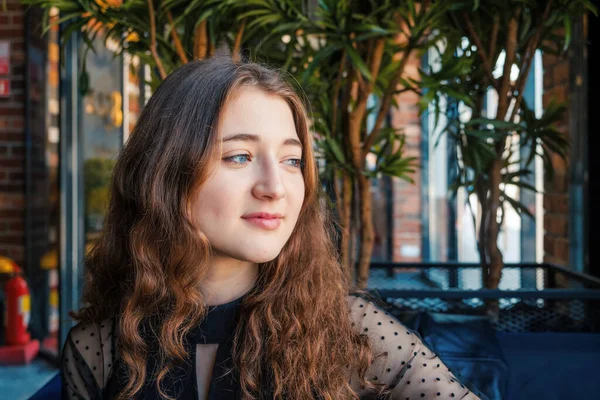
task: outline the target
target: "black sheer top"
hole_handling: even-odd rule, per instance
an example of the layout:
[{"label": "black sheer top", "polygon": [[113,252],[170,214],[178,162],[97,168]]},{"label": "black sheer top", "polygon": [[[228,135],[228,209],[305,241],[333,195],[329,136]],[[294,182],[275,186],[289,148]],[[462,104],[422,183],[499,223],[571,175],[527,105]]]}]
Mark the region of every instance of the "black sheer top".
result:
[{"label": "black sheer top", "polygon": [[[417,333],[410,330],[372,302],[356,296],[348,296],[348,310],[357,330],[370,338],[375,354],[386,354],[382,357],[376,357],[367,374],[367,378],[374,379],[391,387],[391,399],[486,399],[481,393],[475,394],[470,384],[460,382],[432,350],[424,344]],[[225,373],[232,365],[232,339],[239,316],[242,297],[229,303],[210,307],[207,315],[198,327],[189,334],[185,342],[192,363],[177,366],[164,378],[162,388],[173,398],[189,400],[231,400],[240,398],[239,386],[234,375]],[[118,343],[115,337],[116,319],[108,319],[99,324],[86,325],[78,324],[71,329],[63,348],[61,370],[63,399],[84,399],[97,400],[114,398],[127,381],[127,373],[117,351]],[[160,399],[152,373],[158,364],[158,357],[151,354],[147,362],[147,378],[142,390],[136,396],[140,399]],[[198,390],[199,379],[208,372],[206,368],[211,368],[207,394]],[[349,382],[362,399],[372,398],[371,394],[360,388],[355,378]],[[269,398],[267,387],[264,398]],[[211,357],[203,357],[211,351]],[[210,362],[201,361],[206,359],[215,360]]]}]

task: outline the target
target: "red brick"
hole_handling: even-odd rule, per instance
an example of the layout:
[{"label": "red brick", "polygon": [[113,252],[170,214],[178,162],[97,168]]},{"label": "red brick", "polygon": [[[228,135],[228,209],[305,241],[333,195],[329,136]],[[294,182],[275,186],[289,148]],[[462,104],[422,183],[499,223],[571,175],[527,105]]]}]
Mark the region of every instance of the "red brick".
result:
[{"label": "red brick", "polygon": [[397,233],[406,232],[420,232],[421,230],[421,226],[422,224],[420,220],[416,220],[400,219],[402,220],[397,222],[399,223],[394,227],[394,232],[399,232]]},{"label": "red brick", "polygon": [[18,211],[12,210],[1,210],[0,208],[0,218],[5,219],[7,218],[20,217],[20,215]]},{"label": "red brick", "polygon": [[544,194],[544,209],[553,213],[568,214],[569,210],[569,196],[565,193],[559,193],[555,194]]},{"label": "red brick", "polygon": [[544,216],[544,226],[547,232],[547,233],[559,235],[565,237],[568,235],[568,217],[564,215],[558,214],[550,214],[546,213]]},{"label": "red brick", "polygon": [[547,193],[558,194],[564,194],[567,192],[568,182],[568,176],[564,174],[555,174],[551,181],[545,181],[545,189]]},{"label": "red brick", "polygon": [[15,234],[10,233],[6,234],[0,235],[0,243],[7,244],[20,244],[24,242],[23,234]]},{"label": "red brick", "polygon": [[554,247],[555,238],[553,236],[549,235],[544,235],[544,252],[547,253],[554,254],[555,245]]},{"label": "red brick", "polygon": [[567,261],[569,258],[569,240],[565,238],[559,237],[560,238],[556,238],[554,245],[554,255],[560,259],[563,260]]},{"label": "red brick", "polygon": [[9,181],[1,184],[0,185],[0,192],[2,191],[11,192],[15,192],[23,190],[23,182],[13,182]]},{"label": "red brick", "polygon": [[0,158],[0,167],[18,167],[23,165],[23,160],[21,159],[12,159],[14,158],[8,159],[4,159]]},{"label": "red brick", "polygon": [[559,85],[561,86],[556,86],[546,91],[543,95],[543,103],[545,107],[552,101],[559,103],[563,103],[568,97],[568,88],[564,85]]},{"label": "red brick", "polygon": [[[25,49],[25,43],[22,41],[14,41],[12,44],[12,51],[14,52],[18,52],[23,53]],[[15,74],[19,74],[19,72],[15,72]],[[17,68],[15,68],[15,71],[17,71]],[[22,70],[22,67],[18,67],[21,68]]]},{"label": "red brick", "polygon": [[23,112],[23,108],[22,107],[12,106],[2,106],[0,103],[0,115],[11,116],[19,114]]},{"label": "red brick", "polygon": [[0,141],[12,141],[14,142],[23,140],[23,132],[17,133],[10,133],[0,132]]},{"label": "red brick", "polygon": [[[544,219],[544,260],[562,265],[568,265],[569,251],[568,215],[569,209],[568,187],[569,183],[569,165],[555,154],[550,154],[555,172],[554,178],[549,181],[545,181],[544,208],[545,212]],[[543,82],[543,104],[545,108],[551,101],[564,102],[569,100],[569,63],[567,58],[563,56],[559,57],[544,53],[543,58],[544,73]],[[569,115],[567,111],[563,116],[556,129],[569,136]]]},{"label": "red brick", "polygon": [[400,201],[400,204],[398,204],[397,208],[403,215],[410,216],[419,216],[421,211],[421,205],[419,199],[415,198],[416,199],[412,199],[404,201]]},{"label": "red brick", "polygon": [[0,242],[0,255],[7,257],[15,261],[19,265],[23,265],[24,255],[24,248],[23,244],[17,245],[7,244]]},{"label": "red brick", "polygon": [[21,13],[16,13],[18,14],[13,14],[12,19],[12,23],[15,25],[22,25],[24,21],[24,15]]},{"label": "red brick", "polygon": [[554,66],[552,73],[552,77],[554,84],[562,84],[567,85],[569,77],[569,66],[567,62],[560,62]]},{"label": "red brick", "polygon": [[10,194],[4,193],[0,193],[0,209],[16,209],[14,208],[22,209],[24,205],[24,197],[23,193],[14,193]]},{"label": "red brick", "polygon": [[2,27],[0,27],[0,37],[7,38],[17,37],[23,35],[23,30],[21,27],[17,27],[12,25],[6,25]]},{"label": "red brick", "polygon": [[23,182],[24,180],[24,173],[22,172],[13,172],[9,174],[9,180],[13,182]]},{"label": "red brick", "polygon": [[24,154],[24,146],[21,145],[11,146],[11,154],[14,155],[23,156]]}]

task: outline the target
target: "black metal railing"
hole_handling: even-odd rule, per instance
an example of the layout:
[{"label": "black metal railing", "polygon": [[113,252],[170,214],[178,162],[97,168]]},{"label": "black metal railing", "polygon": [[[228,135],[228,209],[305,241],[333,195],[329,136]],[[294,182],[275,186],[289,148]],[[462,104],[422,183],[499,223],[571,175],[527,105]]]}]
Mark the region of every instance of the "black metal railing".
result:
[{"label": "black metal railing", "polygon": [[522,263],[505,265],[498,289],[488,289],[483,287],[480,264],[436,263],[397,263],[373,262],[371,268],[368,289],[382,299],[394,314],[412,311],[476,315],[487,315],[487,303],[496,299],[498,306],[498,314],[492,321],[496,330],[512,332],[535,332],[544,331],[567,332],[600,332],[600,279],[553,264]]}]

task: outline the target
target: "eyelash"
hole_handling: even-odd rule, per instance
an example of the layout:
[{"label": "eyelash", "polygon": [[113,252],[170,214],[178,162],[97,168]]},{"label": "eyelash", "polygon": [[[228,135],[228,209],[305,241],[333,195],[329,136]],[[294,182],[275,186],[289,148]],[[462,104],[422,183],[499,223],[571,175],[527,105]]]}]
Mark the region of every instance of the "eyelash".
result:
[{"label": "eyelash", "polygon": [[[243,163],[237,163],[232,160],[238,157],[245,157],[250,158],[251,156],[247,154],[237,154],[239,155],[235,155],[228,157],[223,158],[223,160],[230,163],[241,164]],[[302,168],[305,166],[305,162],[303,160],[294,158],[295,159],[289,159],[284,161],[288,161],[293,160],[298,162],[298,165],[292,165],[297,168]]]}]

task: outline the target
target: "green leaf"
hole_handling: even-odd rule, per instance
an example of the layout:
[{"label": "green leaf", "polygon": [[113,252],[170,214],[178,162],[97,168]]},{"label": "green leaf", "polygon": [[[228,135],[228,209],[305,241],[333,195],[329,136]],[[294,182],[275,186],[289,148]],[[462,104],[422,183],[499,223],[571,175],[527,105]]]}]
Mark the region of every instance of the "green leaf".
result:
[{"label": "green leaf", "polygon": [[520,124],[500,120],[484,118],[476,118],[471,120],[466,123],[467,126],[479,125],[483,125],[485,126],[490,125],[494,128],[500,130],[516,130],[520,128]]},{"label": "green leaf", "polygon": [[514,199],[509,196],[503,191],[501,190],[500,192],[504,200],[508,202],[515,211],[520,215],[524,213],[532,219],[535,220],[535,217],[527,207],[527,206],[520,202]]},{"label": "green leaf", "polygon": [[330,56],[336,51],[340,50],[341,46],[335,44],[331,44],[317,51],[315,55],[307,68],[302,72],[301,77],[301,81],[306,84],[311,76],[312,77],[316,68],[318,68],[325,59]]},{"label": "green leaf", "polygon": [[598,16],[598,12],[597,8],[591,1],[587,0],[581,0],[581,3],[593,14],[597,17]]},{"label": "green leaf", "polygon": [[372,77],[368,67],[360,56],[352,46],[351,44],[345,43],[344,46],[348,55],[349,55],[352,61],[362,74],[367,80],[372,81]]},{"label": "green leaf", "polygon": [[567,50],[570,44],[572,37],[572,22],[570,17],[566,15],[564,22],[565,39],[563,47],[563,51]]},{"label": "green leaf", "polygon": [[343,151],[342,150],[338,142],[334,139],[330,138],[326,138],[325,140],[329,148],[336,159],[340,164],[345,164],[346,162]]},{"label": "green leaf", "polygon": [[509,181],[504,183],[506,184],[504,185],[511,185],[516,186],[523,189],[527,189],[533,192],[537,193],[539,192],[536,187],[524,181]]}]

